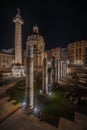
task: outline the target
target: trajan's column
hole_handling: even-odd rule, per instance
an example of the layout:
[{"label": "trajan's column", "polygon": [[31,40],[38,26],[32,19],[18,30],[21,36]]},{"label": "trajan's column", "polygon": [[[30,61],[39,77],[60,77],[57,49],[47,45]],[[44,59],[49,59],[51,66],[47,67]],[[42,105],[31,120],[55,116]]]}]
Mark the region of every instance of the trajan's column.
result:
[{"label": "trajan's column", "polygon": [[22,63],[22,29],[23,19],[22,19],[20,14],[20,10],[18,7],[17,12],[17,13],[14,19],[13,20],[14,24],[15,22],[15,63],[23,64]]}]

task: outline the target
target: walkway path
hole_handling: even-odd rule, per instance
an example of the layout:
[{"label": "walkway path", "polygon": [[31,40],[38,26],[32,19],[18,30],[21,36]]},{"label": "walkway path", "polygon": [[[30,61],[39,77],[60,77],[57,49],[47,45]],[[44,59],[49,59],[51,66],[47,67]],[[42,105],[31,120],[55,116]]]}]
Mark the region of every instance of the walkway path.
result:
[{"label": "walkway path", "polygon": [[31,114],[32,115],[28,115],[21,109],[20,109],[17,111],[12,115],[0,124],[0,129],[3,130],[8,130],[6,129],[11,130],[58,130],[58,128],[56,128],[47,123],[43,121],[41,121],[37,118]]}]

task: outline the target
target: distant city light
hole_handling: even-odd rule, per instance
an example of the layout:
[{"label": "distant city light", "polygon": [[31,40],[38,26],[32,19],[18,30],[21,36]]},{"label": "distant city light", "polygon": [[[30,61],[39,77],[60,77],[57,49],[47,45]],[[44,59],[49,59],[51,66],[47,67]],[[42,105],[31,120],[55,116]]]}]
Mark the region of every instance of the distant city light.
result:
[{"label": "distant city light", "polygon": [[34,109],[34,112],[38,111],[37,110],[36,106]]},{"label": "distant city light", "polygon": [[23,106],[25,106],[25,104],[27,103],[23,102]]},{"label": "distant city light", "polygon": [[26,103],[24,101],[22,104],[22,108],[25,109],[25,107]]},{"label": "distant city light", "polygon": [[43,91],[41,90],[39,92],[41,95]]},{"label": "distant city light", "polygon": [[50,93],[49,91],[49,96],[52,95],[51,91]]}]

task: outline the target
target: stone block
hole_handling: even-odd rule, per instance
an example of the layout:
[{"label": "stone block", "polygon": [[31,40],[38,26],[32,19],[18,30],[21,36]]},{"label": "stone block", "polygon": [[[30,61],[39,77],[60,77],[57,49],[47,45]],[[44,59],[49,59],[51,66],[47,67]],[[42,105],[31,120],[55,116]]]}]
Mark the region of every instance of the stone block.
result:
[{"label": "stone block", "polygon": [[68,120],[64,118],[60,118],[58,129],[59,130],[83,130],[83,128],[78,124],[72,121]]}]

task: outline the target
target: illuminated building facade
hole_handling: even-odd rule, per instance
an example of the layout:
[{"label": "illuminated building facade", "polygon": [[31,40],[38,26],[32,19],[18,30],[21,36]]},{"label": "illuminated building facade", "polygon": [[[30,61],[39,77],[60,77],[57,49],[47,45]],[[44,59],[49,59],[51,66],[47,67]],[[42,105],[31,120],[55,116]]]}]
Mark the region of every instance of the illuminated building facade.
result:
[{"label": "illuminated building facade", "polygon": [[49,77],[48,75],[49,79],[48,79],[50,84],[48,85],[51,85],[56,82],[56,83],[61,81],[62,79],[66,77],[67,73],[67,58],[68,60],[67,52],[67,48],[63,48],[57,47],[59,48],[52,49],[48,51],[47,52],[47,57],[49,61]]},{"label": "illuminated building facade", "polygon": [[[33,28],[33,34],[29,35],[27,39],[29,44],[33,43],[32,44],[34,49],[34,71],[37,73],[42,71],[43,61],[45,50],[45,43],[44,39],[39,33],[39,29],[37,25],[36,24]],[[24,62],[24,66],[26,63],[26,52],[24,52],[24,61],[23,59]]]},{"label": "illuminated building facade", "polygon": [[[28,36],[27,41],[28,39],[28,44],[31,44],[32,42],[34,57],[33,55],[34,61],[34,72],[37,73],[41,73],[43,68],[43,61],[45,54],[48,61],[51,65],[50,65],[52,68],[52,63],[51,63],[52,58],[55,58],[54,65],[52,69],[54,69],[55,69],[54,71],[52,70],[50,74],[51,76],[54,72],[57,75],[55,72],[57,72],[58,69],[58,77],[64,77],[61,73],[63,71],[62,68],[65,68],[66,64],[66,61],[69,61],[70,64],[75,65],[87,65],[87,40],[79,41],[74,42],[69,44],[67,48],[63,48],[59,47],[54,49],[52,49],[48,51],[45,50],[45,43],[44,39],[42,35],[40,35],[38,26],[36,24],[33,28],[33,32],[32,34]],[[13,21],[15,24],[15,47],[14,52],[10,53],[6,52],[8,51],[2,52],[0,52],[0,68],[10,68],[14,74],[15,75],[20,75],[21,77],[21,73],[22,73],[26,72],[24,71],[26,64],[26,51],[22,49],[22,29],[23,19],[22,19],[20,14],[20,10],[18,8],[16,16],[13,20]],[[20,65],[20,70],[19,70],[19,66],[15,66],[15,64],[20,64],[24,66],[22,68]],[[13,63],[14,65],[13,69],[12,70]],[[57,81],[57,80],[55,77],[55,81]],[[58,78],[58,80],[60,79],[62,78]],[[49,69],[49,64],[48,67]],[[57,68],[57,70],[56,69],[54,68]],[[22,70],[23,68],[23,72]],[[17,71],[18,69],[19,71]],[[64,70],[65,72],[65,69]],[[59,72],[60,71],[60,74]],[[18,72],[20,73],[17,73]]]},{"label": "illuminated building facade", "polygon": [[61,48],[59,46],[58,48],[52,49],[48,51],[47,50],[47,55],[48,59],[52,59],[50,58],[54,57],[59,60],[61,57]]},{"label": "illuminated building facade", "polygon": [[25,70],[25,66],[21,65],[19,67],[19,63],[18,65],[16,64],[17,65],[13,65],[12,69],[12,73],[13,77],[21,77],[26,76]]},{"label": "illuminated building facade", "polygon": [[0,52],[0,69],[9,68],[11,67],[14,62],[14,55],[6,52]]},{"label": "illuminated building facade", "polygon": [[68,56],[70,64],[79,65],[87,65],[87,40],[82,40],[84,41],[77,41],[69,44],[67,48],[68,48]]}]

